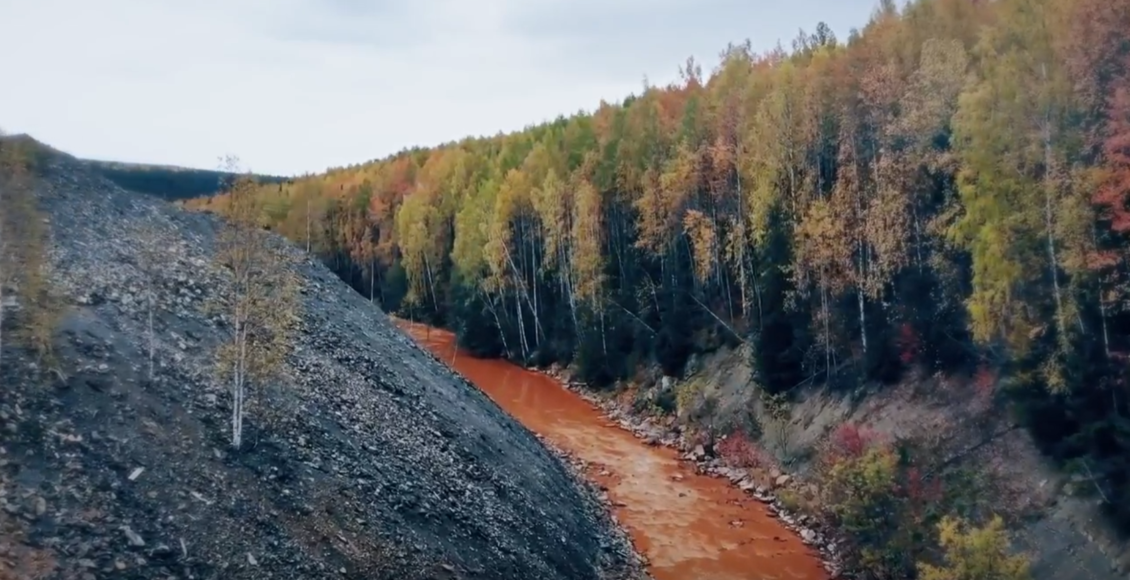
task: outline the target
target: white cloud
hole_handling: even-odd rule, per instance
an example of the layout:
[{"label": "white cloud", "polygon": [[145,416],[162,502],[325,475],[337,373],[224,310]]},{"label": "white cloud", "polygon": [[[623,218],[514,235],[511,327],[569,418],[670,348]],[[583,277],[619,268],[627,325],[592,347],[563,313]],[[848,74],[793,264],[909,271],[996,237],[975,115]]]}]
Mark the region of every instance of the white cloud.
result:
[{"label": "white cloud", "polygon": [[842,36],[868,18],[873,0],[794,0],[787,4],[730,0],[407,0],[396,2],[378,0],[0,0],[0,65],[4,86],[0,93],[0,127],[32,135],[59,148],[84,157],[214,167],[217,156],[231,151],[257,172],[292,174],[369,160],[400,149],[509,130],[597,105],[601,98],[617,100],[638,88],[645,74],[656,84],[672,80],[682,60],[693,53],[708,69],[726,43],[751,36],[756,47],[766,48],[823,18]]}]

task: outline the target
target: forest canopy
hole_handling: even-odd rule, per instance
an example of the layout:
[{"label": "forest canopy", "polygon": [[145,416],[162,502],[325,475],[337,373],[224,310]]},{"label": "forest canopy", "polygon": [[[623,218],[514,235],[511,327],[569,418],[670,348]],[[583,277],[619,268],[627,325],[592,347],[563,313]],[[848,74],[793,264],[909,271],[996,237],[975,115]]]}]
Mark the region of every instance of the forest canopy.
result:
[{"label": "forest canopy", "polygon": [[[690,355],[728,344],[749,343],[757,383],[772,393],[787,393],[803,382],[824,381],[837,388],[898,379],[912,368],[992,377],[997,392],[1055,459],[1087,465],[1106,505],[1123,524],[1130,521],[1130,391],[1126,383],[1130,294],[1130,2],[1101,0],[916,0],[901,8],[884,0],[866,26],[841,40],[822,23],[784,48],[756,54],[747,43],[727,46],[716,69],[705,74],[692,58],[681,67],[681,81],[666,87],[646,86],[638,96],[512,134],[402,152],[389,158],[286,183],[261,185],[265,225],[310,248],[353,285],[387,309],[455,330],[462,344],[480,354],[507,356],[530,364],[571,363],[593,384],[630,377],[641,364],[653,362],[678,375]],[[220,197],[194,201],[195,208],[222,208]]]}]

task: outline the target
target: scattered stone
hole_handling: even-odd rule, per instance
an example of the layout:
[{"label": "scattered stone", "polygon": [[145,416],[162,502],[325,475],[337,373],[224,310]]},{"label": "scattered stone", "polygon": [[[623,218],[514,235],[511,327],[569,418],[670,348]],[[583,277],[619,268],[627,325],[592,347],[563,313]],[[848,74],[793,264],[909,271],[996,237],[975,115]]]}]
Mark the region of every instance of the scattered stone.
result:
[{"label": "scattered stone", "polygon": [[136,547],[141,547],[145,546],[145,543],[141,536],[132,530],[130,526],[126,525],[122,526],[122,530],[131,546]]},{"label": "scattered stone", "polygon": [[[48,150],[32,186],[38,207],[51,216],[50,288],[68,302],[52,347],[69,372],[52,388],[41,388],[43,370],[18,349],[5,349],[0,375],[4,473],[18,473],[24,490],[0,497],[0,509],[18,514],[21,526],[35,514],[51,519],[30,524],[36,542],[49,547],[65,569],[58,574],[78,578],[222,578],[248,576],[248,562],[256,564],[255,578],[327,578],[343,566],[356,576],[353,558],[371,558],[378,539],[394,550],[387,574],[407,578],[440,555],[471,563],[466,578],[504,569],[508,576],[551,580],[606,577],[602,568],[634,569],[630,545],[594,494],[561,458],[544,453],[527,431],[396,328],[387,317],[315,259],[270,233],[266,239],[291,256],[304,294],[284,379],[256,394],[240,450],[227,448],[231,401],[226,385],[214,381],[214,351],[231,334],[231,319],[203,308],[230,291],[230,274],[213,261],[219,218],[181,210],[159,197],[124,191],[70,156]],[[155,289],[156,364],[151,378],[146,353],[148,291]],[[141,226],[153,226],[159,258],[151,268],[143,266]],[[304,550],[303,544],[318,532],[344,551]],[[452,533],[443,539],[421,534],[439,521]],[[262,430],[267,409],[278,412],[279,421]],[[394,525],[381,515],[418,513]]]}]

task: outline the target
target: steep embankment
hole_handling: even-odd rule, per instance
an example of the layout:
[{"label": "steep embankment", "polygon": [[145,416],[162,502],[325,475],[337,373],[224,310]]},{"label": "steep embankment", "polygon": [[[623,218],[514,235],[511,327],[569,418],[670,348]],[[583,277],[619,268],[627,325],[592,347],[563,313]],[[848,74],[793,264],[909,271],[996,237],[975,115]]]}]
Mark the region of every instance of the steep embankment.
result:
[{"label": "steep embankment", "polygon": [[[760,433],[754,444],[767,452],[773,462],[750,470],[750,476],[783,497],[801,498],[801,511],[818,516],[823,482],[816,461],[822,448],[841,425],[850,425],[888,440],[926,441],[930,453],[918,459],[926,471],[953,475],[939,478],[946,485],[960,485],[961,513],[978,514],[998,513],[1008,520],[1013,550],[1029,555],[1034,580],[1084,579],[1095,580],[1122,580],[1130,566],[1130,547],[1100,511],[1102,503],[1093,483],[1079,476],[1068,477],[1041,454],[1028,432],[1018,426],[998,402],[968,377],[914,376],[895,386],[836,391],[825,386],[804,387],[794,394],[783,417],[771,409],[775,406],[752,381],[747,352],[725,349],[705,356],[692,358],[683,377],[662,377],[658,372],[633,386],[619,406],[610,400],[608,406],[638,419],[651,415],[660,399],[681,400],[680,422],[700,430],[709,424],[723,433],[755,427]],[[702,457],[704,467],[725,462]],[[675,424],[669,421],[646,421],[646,425]],[[666,436],[661,427],[655,436]]]},{"label": "steep embankment", "polygon": [[[392,326],[387,318],[312,259],[300,262],[304,313],[285,379],[256,394],[245,429],[246,448],[234,453],[227,444],[230,395],[212,379],[213,351],[225,331],[201,306],[229,282],[210,260],[218,222],[211,216],[183,212],[156,199],[122,191],[67,156],[50,154],[34,187],[53,228],[53,283],[68,303],[54,344],[63,374],[45,377],[24,354],[5,342],[0,410],[0,461],[5,538],[0,553],[35,552],[49,557],[59,578],[499,578],[586,579],[620,575],[629,551],[594,499],[581,490],[563,463],[484,395],[438,363]],[[138,227],[154,225],[161,254],[151,281],[157,286],[155,378],[147,381],[145,284]]]}]

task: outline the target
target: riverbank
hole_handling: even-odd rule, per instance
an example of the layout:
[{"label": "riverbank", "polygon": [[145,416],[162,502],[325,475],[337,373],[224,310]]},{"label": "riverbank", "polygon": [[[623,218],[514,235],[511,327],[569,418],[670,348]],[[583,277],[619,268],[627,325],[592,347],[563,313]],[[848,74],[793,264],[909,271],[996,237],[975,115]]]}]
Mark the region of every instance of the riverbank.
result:
[{"label": "riverbank", "polygon": [[[614,513],[604,487],[590,478],[586,472],[588,465],[569,451],[560,447],[536,431],[530,431],[566,470],[582,493],[582,497],[587,502],[586,511],[598,519],[602,529],[611,530],[607,536],[600,538],[601,550],[601,560],[598,567],[602,575],[599,580],[656,580],[647,571],[648,559],[635,548],[629,535]],[[391,321],[420,345],[425,353],[444,365],[454,374],[471,383],[481,387],[472,377],[459,371],[458,365],[461,355],[466,362],[467,356],[454,348],[454,339],[450,341],[450,353],[434,348],[438,344],[448,345],[443,339],[450,336],[450,332],[389,315]]]},{"label": "riverbank", "polygon": [[762,494],[762,501],[718,475],[689,464],[678,450],[647,444],[577,390],[566,388],[557,379],[502,361],[473,358],[455,349],[453,337],[447,332],[401,323],[402,327],[431,352],[477,386],[550,447],[556,449],[590,484],[612,519],[626,529],[655,580],[683,580],[689,578],[709,578],[713,580],[749,580],[754,573],[757,578],[776,577],[812,580],[826,580],[829,574],[813,545],[787,529],[787,521],[776,517],[773,500]]},{"label": "riverbank", "polygon": [[[845,433],[914,445],[917,466],[901,476],[914,478],[915,468],[937,475],[940,467],[950,474],[933,482],[946,487],[947,510],[980,523],[998,514],[1008,523],[1011,552],[1028,556],[1033,580],[1084,577],[1100,580],[1120,579],[1130,561],[1125,545],[1108,528],[1084,483],[1063,473],[1043,458],[1029,436],[986,398],[981,383],[960,377],[913,375],[896,385],[871,385],[837,391],[810,384],[786,402],[767,395],[752,384],[747,352],[725,349],[691,358],[681,377],[664,376],[656,369],[642,369],[636,378],[611,390],[596,390],[576,381],[562,367],[528,370],[576,395],[608,423],[637,442],[672,452],[691,474],[702,474],[726,488],[766,510],[782,528],[819,554],[823,571],[843,577],[859,576],[859,544],[828,526],[828,510],[852,495],[828,481],[821,461],[827,443]],[[933,559],[939,548],[928,530],[914,545],[900,548],[902,554]],[[580,463],[579,468],[589,480],[600,481],[608,468]],[[701,434],[709,427],[719,436],[713,448]],[[903,523],[887,522],[891,529],[904,529]]]},{"label": "riverbank", "polygon": [[[1101,506],[1085,479],[1065,472],[1046,459],[1024,429],[1018,428],[978,381],[968,377],[912,374],[896,385],[867,385],[854,389],[831,390],[817,384],[798,389],[789,402],[765,395],[752,381],[747,351],[723,349],[691,358],[680,377],[663,376],[658,369],[642,369],[634,380],[609,391],[591,389],[573,380],[567,370],[557,366],[543,371],[591,402],[637,438],[676,449],[700,471],[729,482],[752,495],[760,488],[772,506],[783,506],[782,522],[815,542],[823,557],[846,578],[854,574],[848,562],[851,540],[824,525],[830,489],[820,459],[829,441],[844,433],[912,443],[923,473],[949,473],[942,478],[953,512],[981,523],[997,513],[1008,523],[1011,552],[1028,556],[1033,580],[1057,580],[1064,577],[1118,580],[1130,569],[1130,548],[1101,514]],[[747,469],[731,469],[704,444],[701,452],[696,449],[707,426],[717,434],[752,433],[753,438],[732,437],[717,450],[725,457],[752,455],[756,464]],[[937,553],[928,534],[922,546]]]},{"label": "riverbank", "polygon": [[720,458],[711,456],[706,446],[691,439],[672,415],[663,420],[647,412],[634,411],[631,404],[624,404],[615,392],[603,393],[591,389],[582,383],[571,379],[569,373],[557,364],[547,369],[536,371],[551,378],[601,411],[607,419],[648,446],[661,446],[679,451],[681,460],[692,465],[696,473],[726,481],[734,488],[764,504],[770,513],[787,529],[819,553],[822,566],[832,579],[846,577],[838,546],[840,539],[837,533],[822,523],[819,513],[807,513],[785,505],[780,496],[784,489],[796,494],[813,495],[819,493],[814,484],[805,482],[795,474],[785,473],[777,466],[766,469],[753,469],[729,466]]}]

